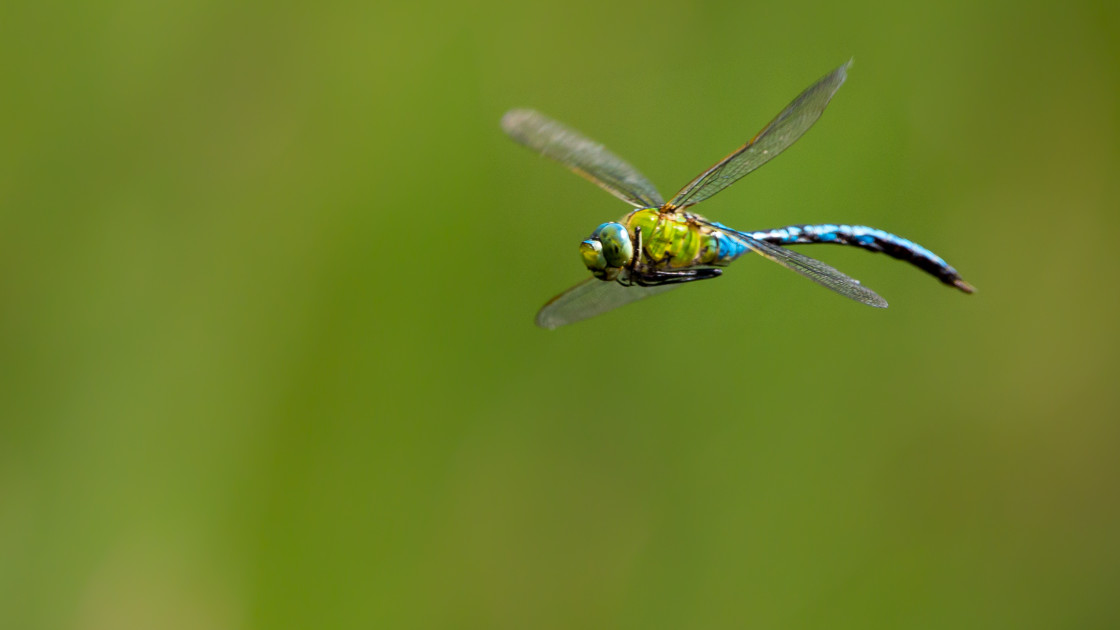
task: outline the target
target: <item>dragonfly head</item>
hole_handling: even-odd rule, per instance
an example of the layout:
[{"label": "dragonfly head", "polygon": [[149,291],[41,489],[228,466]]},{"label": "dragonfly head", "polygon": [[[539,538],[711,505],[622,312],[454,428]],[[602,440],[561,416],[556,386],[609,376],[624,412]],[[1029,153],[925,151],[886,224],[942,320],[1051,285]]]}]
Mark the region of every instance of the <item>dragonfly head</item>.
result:
[{"label": "dragonfly head", "polygon": [[634,251],[632,240],[625,226],[615,222],[601,224],[592,234],[591,237],[580,244],[580,251],[584,263],[595,277],[604,280],[615,280],[623,268],[631,261]]}]

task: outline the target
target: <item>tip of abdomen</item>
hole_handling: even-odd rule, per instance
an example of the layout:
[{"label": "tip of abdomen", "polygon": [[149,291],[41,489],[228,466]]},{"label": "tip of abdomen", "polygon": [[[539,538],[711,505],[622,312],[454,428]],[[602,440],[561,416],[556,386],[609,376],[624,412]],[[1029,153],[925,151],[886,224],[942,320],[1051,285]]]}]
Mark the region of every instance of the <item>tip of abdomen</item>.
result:
[{"label": "tip of abdomen", "polygon": [[971,285],[962,279],[958,278],[953,280],[952,284],[956,287],[962,291],[966,293],[971,294],[975,292],[975,288]]}]

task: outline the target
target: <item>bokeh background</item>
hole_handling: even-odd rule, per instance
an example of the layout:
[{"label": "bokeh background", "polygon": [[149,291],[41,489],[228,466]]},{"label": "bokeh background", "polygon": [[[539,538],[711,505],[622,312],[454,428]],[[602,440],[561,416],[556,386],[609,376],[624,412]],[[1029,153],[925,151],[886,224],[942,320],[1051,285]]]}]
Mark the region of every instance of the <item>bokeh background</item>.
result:
[{"label": "bokeh background", "polygon": [[[1120,626],[1120,300],[1120,212],[1120,13],[1115,2],[764,3],[718,2],[243,3],[6,2],[0,16],[0,620],[2,628],[1103,628]],[[509,107],[534,106],[600,140],[648,174],[666,196],[754,133],[812,81],[854,56],[850,78],[816,127],[779,159],[703,205],[704,214],[746,230],[817,221],[877,225],[931,247],[979,288],[968,297],[891,258],[843,248],[802,248],[868,283],[892,303],[885,312],[862,307],[760,260],[743,259],[723,276],[551,333],[532,326],[533,313],[549,297],[586,276],[575,247],[597,223],[623,215],[626,205],[503,137],[497,122]]]}]

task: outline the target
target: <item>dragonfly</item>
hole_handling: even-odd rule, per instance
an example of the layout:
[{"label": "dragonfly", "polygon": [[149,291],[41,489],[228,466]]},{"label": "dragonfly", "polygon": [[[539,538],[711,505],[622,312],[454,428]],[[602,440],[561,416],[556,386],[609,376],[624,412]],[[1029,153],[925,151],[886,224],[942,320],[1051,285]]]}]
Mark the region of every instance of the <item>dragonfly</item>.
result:
[{"label": "dragonfly", "polygon": [[754,137],[688,183],[666,203],[650,181],[634,167],[588,137],[532,109],[514,109],[502,116],[501,127],[513,140],[556,161],[636,208],[618,221],[600,224],[579,246],[581,258],[593,276],[546,302],[536,317],[536,324],[548,330],[580,321],[685,284],[720,277],[723,267],[751,251],[842,295],[872,307],[885,308],[888,303],[871,289],[827,264],[786,248],[790,245],[825,243],[852,246],[905,261],[968,294],[975,289],[939,256],[916,243],[877,228],[842,224],[793,225],[769,230],[739,231],[690,211],[691,207],[713,196],[766,163],[797,141],[819,118],[847,76],[850,60],[809,86]]}]

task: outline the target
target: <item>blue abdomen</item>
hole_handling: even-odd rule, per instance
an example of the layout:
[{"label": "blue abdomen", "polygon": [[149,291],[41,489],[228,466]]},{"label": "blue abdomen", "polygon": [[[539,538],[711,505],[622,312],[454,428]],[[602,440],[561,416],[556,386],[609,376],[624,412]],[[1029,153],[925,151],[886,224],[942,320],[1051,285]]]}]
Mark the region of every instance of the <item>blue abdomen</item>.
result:
[{"label": "blue abdomen", "polygon": [[[715,240],[717,246],[716,259],[712,261],[712,264],[723,265],[727,264],[746,253],[750,251],[744,241],[729,234],[717,231],[712,231],[712,236]],[[714,223],[716,227],[733,231],[720,224]]]},{"label": "blue abdomen", "polygon": [[798,225],[746,233],[753,238],[781,245],[827,243],[854,246],[875,252],[881,252],[897,259],[906,261],[933,275],[946,284],[955,286],[963,291],[971,293],[973,288],[960,277],[959,273],[936,254],[914,242],[876,228],[856,225],[828,224]]}]

